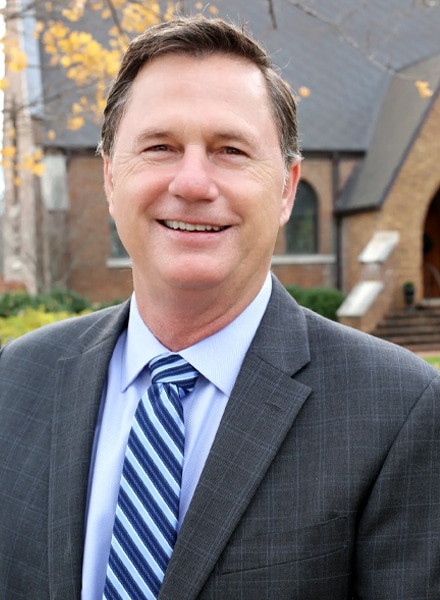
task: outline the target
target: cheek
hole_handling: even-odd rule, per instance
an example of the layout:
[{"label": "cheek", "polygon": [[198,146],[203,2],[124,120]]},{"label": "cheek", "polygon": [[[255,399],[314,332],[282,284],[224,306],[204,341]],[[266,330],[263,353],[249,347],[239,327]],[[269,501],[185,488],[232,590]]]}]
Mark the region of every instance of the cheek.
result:
[{"label": "cheek", "polygon": [[280,226],[280,210],[279,203],[274,203],[265,199],[264,202],[254,206],[252,211],[251,226],[248,237],[250,244],[254,250],[265,255],[268,250],[272,251],[277,238]]},{"label": "cheek", "polygon": [[142,205],[145,203],[145,191],[143,194],[141,186],[137,185],[136,180],[126,180],[122,181],[118,180],[115,184],[111,197],[109,200],[109,211],[111,216],[117,221],[128,221],[137,218]]},{"label": "cheek", "polygon": [[259,213],[260,227],[270,235],[274,232],[278,232],[278,230],[288,219],[288,212],[282,201],[277,197],[271,199],[269,195],[264,198],[257,209]]},{"label": "cheek", "polygon": [[168,180],[162,173],[158,174],[151,171],[143,170],[142,172],[138,171],[127,177],[115,179],[114,191],[113,195],[115,204],[119,213],[129,211],[136,214],[141,213],[151,206],[157,201],[162,202],[168,188]]}]

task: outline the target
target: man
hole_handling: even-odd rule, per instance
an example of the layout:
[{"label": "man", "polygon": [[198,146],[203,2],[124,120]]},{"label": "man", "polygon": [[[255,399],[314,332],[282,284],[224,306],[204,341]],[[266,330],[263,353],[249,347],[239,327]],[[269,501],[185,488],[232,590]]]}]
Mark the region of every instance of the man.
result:
[{"label": "man", "polygon": [[[5,346],[0,359],[1,456],[0,597],[6,600],[139,598],[159,596],[161,600],[208,599],[393,600],[440,598],[440,377],[435,370],[405,350],[328,321],[298,306],[269,272],[277,231],[289,218],[300,170],[294,99],[260,46],[238,29],[220,20],[180,19],[151,28],[130,45],[109,95],[102,133],[105,184],[110,210],[133,265],[134,296],[126,305],[44,328]],[[152,544],[155,522],[148,509],[140,526],[132,525],[123,505],[133,430],[137,427],[140,402],[153,403],[149,391],[155,384],[152,365],[163,356],[192,366],[198,374],[194,389],[182,399],[185,439],[183,474],[179,474],[177,538],[153,586],[149,558],[139,558],[131,543]],[[136,519],[145,510],[136,496]]]}]

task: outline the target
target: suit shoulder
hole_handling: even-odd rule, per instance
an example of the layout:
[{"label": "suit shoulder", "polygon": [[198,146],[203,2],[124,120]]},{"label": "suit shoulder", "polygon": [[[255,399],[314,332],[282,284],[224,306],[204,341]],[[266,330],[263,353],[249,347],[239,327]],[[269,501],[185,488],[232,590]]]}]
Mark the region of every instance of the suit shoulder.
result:
[{"label": "suit shoulder", "polygon": [[302,375],[312,381],[321,380],[324,374],[326,380],[345,381],[356,381],[361,385],[366,385],[367,380],[388,382],[392,380],[397,386],[410,379],[411,383],[416,381],[419,388],[435,378],[439,378],[439,372],[415,354],[401,347],[350,327],[328,319],[298,304],[281,284],[274,278],[273,292],[265,314],[255,338],[252,350],[272,365],[284,371],[292,373],[301,371]]},{"label": "suit shoulder", "polygon": [[353,373],[357,372],[365,374],[370,373],[372,378],[394,379],[398,381],[407,381],[418,382],[420,386],[424,380],[426,384],[430,381],[440,378],[440,373],[428,363],[408,349],[345,325],[327,319],[307,309],[302,308],[307,324],[309,340],[312,356],[333,365],[346,365],[347,369]]}]

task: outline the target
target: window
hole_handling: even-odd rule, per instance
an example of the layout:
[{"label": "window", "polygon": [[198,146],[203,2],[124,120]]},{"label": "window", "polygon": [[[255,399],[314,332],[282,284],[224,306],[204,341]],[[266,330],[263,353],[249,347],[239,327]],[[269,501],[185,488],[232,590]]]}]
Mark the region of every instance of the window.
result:
[{"label": "window", "polygon": [[301,180],[298,186],[294,207],[290,218],[285,228],[286,250],[287,254],[314,254],[318,253],[318,201],[316,193],[313,187],[305,181]]},{"label": "window", "polygon": [[110,217],[110,259],[123,259],[128,258],[128,254],[125,249],[119,237],[114,220]]}]

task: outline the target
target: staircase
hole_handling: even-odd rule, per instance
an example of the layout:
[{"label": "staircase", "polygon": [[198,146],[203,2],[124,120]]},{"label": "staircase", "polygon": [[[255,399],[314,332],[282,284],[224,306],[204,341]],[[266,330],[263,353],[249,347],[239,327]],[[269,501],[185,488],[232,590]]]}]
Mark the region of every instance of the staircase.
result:
[{"label": "staircase", "polygon": [[410,310],[396,310],[385,317],[385,318],[371,334],[405,347],[413,351],[419,352],[428,351],[438,351],[440,355],[440,306],[431,307],[427,306],[414,308]]}]

